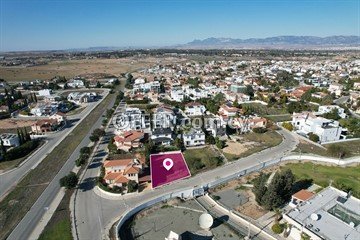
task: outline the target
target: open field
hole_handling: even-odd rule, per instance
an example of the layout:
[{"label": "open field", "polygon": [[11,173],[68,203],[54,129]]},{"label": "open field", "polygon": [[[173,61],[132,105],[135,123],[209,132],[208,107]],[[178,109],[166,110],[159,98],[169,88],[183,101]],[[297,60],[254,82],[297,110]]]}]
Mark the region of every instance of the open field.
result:
[{"label": "open field", "polygon": [[223,151],[224,154],[229,161],[233,161],[243,157],[245,157],[261,151],[267,148],[273,147],[279,145],[282,141],[282,137],[277,132],[273,131],[268,131],[265,133],[253,133],[253,132],[238,136],[239,138],[239,142],[233,143],[230,144],[231,149],[224,148]]},{"label": "open field", "polygon": [[280,168],[285,169],[291,169],[296,176],[297,180],[308,179],[312,179],[314,183],[326,188],[328,185],[329,187],[330,181],[333,181],[332,185],[340,189],[347,191],[351,189],[352,193],[355,197],[360,198],[360,166],[350,167],[343,167],[323,165],[308,162],[306,163],[290,163],[285,165]]},{"label": "open field", "polygon": [[70,199],[72,192],[73,191],[67,190],[62,200],[51,218],[49,222],[46,226],[44,230],[41,234],[39,238],[39,240],[72,240],[71,226],[70,215],[70,211],[69,207]]},{"label": "open field", "polygon": [[174,58],[134,57],[129,58],[115,59],[97,59],[77,60],[55,61],[49,62],[48,64],[44,65],[29,67],[0,67],[0,76],[7,81],[12,82],[27,81],[37,79],[44,80],[49,79],[55,76],[64,76],[68,79],[81,74],[102,73],[111,74],[117,76],[121,73],[130,72],[141,69],[145,67],[153,65],[159,62],[165,63],[172,60],[172,62],[181,61],[179,58]]},{"label": "open field", "polygon": [[183,153],[188,166],[191,173],[193,175],[199,172],[204,171],[215,168],[216,167],[223,164],[223,162],[219,162],[217,158],[219,156],[218,152],[211,148],[212,147],[206,146],[208,147],[193,149],[188,149],[185,151]]},{"label": "open field", "polygon": [[33,170],[30,171],[6,197],[0,202],[0,227],[3,231],[0,231],[0,239],[6,238],[31,207],[41,194],[55,175],[61,168],[94,124],[103,113],[104,109],[106,109],[111,101],[115,97],[115,93],[107,96],[82,122],[81,125],[77,126],[46,158]]}]

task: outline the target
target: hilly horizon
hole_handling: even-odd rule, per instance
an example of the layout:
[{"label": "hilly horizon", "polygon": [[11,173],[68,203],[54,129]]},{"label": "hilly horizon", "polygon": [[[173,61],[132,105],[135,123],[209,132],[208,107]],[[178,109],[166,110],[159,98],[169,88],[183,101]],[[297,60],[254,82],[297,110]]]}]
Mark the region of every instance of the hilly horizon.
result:
[{"label": "hilly horizon", "polygon": [[197,39],[182,45],[177,45],[177,48],[199,48],[197,49],[206,48],[231,48],[252,47],[275,48],[281,48],[302,47],[306,48],[311,47],[360,47],[360,36],[351,35],[349,36],[341,35],[329,36],[325,37],[309,36],[298,36],[288,35],[286,36],[281,36],[262,38],[249,38],[245,39],[229,38],[218,38],[212,37],[201,40]]}]

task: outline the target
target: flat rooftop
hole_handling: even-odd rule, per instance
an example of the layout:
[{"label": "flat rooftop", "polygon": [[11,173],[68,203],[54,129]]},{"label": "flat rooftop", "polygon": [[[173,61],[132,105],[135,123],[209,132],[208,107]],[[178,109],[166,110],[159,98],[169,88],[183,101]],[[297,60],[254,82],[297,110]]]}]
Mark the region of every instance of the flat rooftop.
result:
[{"label": "flat rooftop", "polygon": [[[298,207],[290,211],[287,215],[294,220],[315,234],[325,239],[339,239],[356,240],[360,239],[360,200],[353,197],[352,196],[348,198],[346,193],[332,187],[327,187],[312,198],[302,204]],[[318,215],[318,220],[313,220],[312,217],[313,213]]]}]

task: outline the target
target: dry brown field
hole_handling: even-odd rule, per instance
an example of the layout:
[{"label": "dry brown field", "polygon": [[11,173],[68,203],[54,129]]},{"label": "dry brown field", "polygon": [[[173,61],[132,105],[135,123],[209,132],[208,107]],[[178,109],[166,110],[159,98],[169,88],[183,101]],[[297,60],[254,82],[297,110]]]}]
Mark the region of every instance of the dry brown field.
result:
[{"label": "dry brown field", "polygon": [[52,61],[45,65],[29,67],[8,67],[0,66],[0,78],[4,79],[9,82],[14,82],[27,81],[36,79],[45,80],[50,79],[55,76],[64,76],[68,79],[81,74],[98,73],[106,73],[118,76],[122,73],[136,71],[146,67],[152,66],[156,64],[160,64],[173,63],[186,60],[181,58],[167,57],[158,58],[152,57],[129,57],[131,58],[113,59],[98,59],[74,60]]}]

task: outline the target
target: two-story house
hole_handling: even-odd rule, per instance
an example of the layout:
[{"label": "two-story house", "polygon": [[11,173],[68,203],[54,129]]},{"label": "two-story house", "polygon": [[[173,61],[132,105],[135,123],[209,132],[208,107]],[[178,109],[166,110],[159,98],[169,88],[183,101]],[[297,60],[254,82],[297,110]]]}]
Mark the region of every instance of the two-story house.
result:
[{"label": "two-story house", "polygon": [[141,142],[144,138],[144,133],[145,132],[141,131],[129,130],[131,131],[126,131],[121,133],[121,134],[115,136],[114,139],[114,143],[119,150],[128,151],[132,149],[141,147],[142,146],[142,142]]},{"label": "two-story house", "polygon": [[108,160],[104,161],[103,168],[104,166],[105,172],[104,181],[111,187],[115,186],[122,187],[123,187],[131,180],[136,181],[134,182],[139,183],[139,175],[142,171],[143,167],[141,163],[138,159],[122,159],[118,160]]},{"label": "two-story house", "polygon": [[191,128],[189,131],[184,131],[182,136],[185,147],[200,146],[205,144],[205,133],[200,129]]}]

